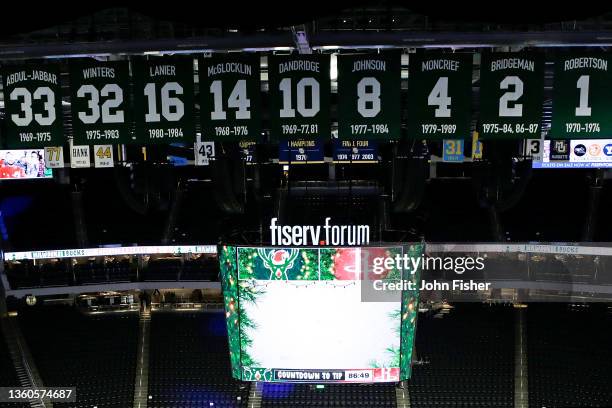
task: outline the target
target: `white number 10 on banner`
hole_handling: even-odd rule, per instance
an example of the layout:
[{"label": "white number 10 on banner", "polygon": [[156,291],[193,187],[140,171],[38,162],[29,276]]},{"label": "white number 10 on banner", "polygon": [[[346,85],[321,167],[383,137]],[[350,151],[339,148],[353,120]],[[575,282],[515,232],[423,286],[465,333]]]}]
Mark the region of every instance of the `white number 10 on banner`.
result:
[{"label": "white number 10 on banner", "polygon": [[214,142],[202,142],[198,136],[194,147],[195,153],[195,166],[208,166],[210,162],[210,159],[214,159],[215,155],[215,147]]}]

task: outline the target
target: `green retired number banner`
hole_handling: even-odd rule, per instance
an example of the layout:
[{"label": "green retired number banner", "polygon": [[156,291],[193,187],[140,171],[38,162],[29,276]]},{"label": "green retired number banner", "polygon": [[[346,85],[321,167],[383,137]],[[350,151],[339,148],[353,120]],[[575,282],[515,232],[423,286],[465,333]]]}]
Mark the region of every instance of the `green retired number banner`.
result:
[{"label": "green retired number banner", "polygon": [[127,61],[105,62],[92,61],[75,63],[70,65],[71,101],[73,136],[75,145],[99,144],[118,144],[129,143],[133,141],[131,129],[132,122],[129,81],[129,66]]},{"label": "green retired number banner", "polygon": [[162,58],[164,59],[139,60],[134,62],[134,100],[136,131],[136,141],[143,144],[190,142],[195,142],[194,107],[194,75],[192,58]]},{"label": "green retired number banner", "polygon": [[330,138],[330,94],[329,55],[292,55],[288,56],[269,56],[269,73],[270,117],[271,125],[271,139],[277,141],[281,139],[303,139]]},{"label": "green retired number banner", "polygon": [[217,141],[258,140],[261,132],[260,74],[260,57],[256,54],[227,54],[225,55],[214,55],[209,58],[203,58],[199,60],[200,95],[200,110],[202,133],[202,140],[213,140]]},{"label": "green retired number banner", "polygon": [[587,55],[575,54],[558,55],[555,62],[552,116],[552,123],[548,138],[555,139],[609,138],[612,132],[612,75],[608,68],[608,64],[612,58],[606,54],[591,53]]},{"label": "green retired number banner", "polygon": [[337,56],[338,62],[338,138],[342,140],[353,139],[396,139],[400,137],[401,125],[400,99],[401,85],[401,57],[399,52],[393,52],[386,54],[342,55]]},{"label": "green retired number banner", "polygon": [[452,53],[454,54],[428,53],[426,54],[410,54],[408,97],[408,128],[410,137],[415,137],[440,140],[444,139],[467,138],[470,132],[471,116],[472,66],[472,54]]},{"label": "green retired number banner", "polygon": [[543,56],[538,53],[483,53],[480,68],[480,116],[479,131],[481,139],[506,139],[539,138],[543,104],[543,73],[544,63]]},{"label": "green retired number banner", "polygon": [[62,112],[62,104],[59,69],[57,65],[48,65],[6,66],[2,71],[5,111],[6,118],[5,124],[7,147],[12,148],[36,148],[48,146],[60,146],[64,144],[65,140],[63,133]]}]

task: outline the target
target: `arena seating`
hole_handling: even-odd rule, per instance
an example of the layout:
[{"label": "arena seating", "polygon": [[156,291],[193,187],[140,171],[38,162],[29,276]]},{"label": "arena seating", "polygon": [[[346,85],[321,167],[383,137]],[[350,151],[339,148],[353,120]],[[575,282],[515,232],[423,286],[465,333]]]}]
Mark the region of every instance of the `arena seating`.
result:
[{"label": "arena seating", "polygon": [[605,304],[590,304],[574,307],[564,304],[530,304],[528,308],[528,346],[530,406],[539,407],[612,407],[612,351],[612,309],[607,309]]},{"label": "arena seating", "polygon": [[[417,360],[408,387],[412,406],[418,408],[470,408],[509,407],[513,406],[514,342],[514,308],[504,305],[474,304],[455,304],[455,309],[439,318],[427,313],[420,316],[417,331]],[[132,405],[139,318],[135,312],[86,315],[69,306],[22,307],[18,320],[45,386],[73,385],[78,388],[76,404],[54,404],[58,407],[85,408],[98,407],[123,408]],[[530,407],[612,407],[612,349],[612,309],[603,304],[572,306],[565,304],[530,304],[527,310],[527,325]],[[151,323],[149,374],[149,408],[170,408],[223,407],[247,407],[249,386],[231,378],[224,315],[217,312],[153,311]],[[262,408],[316,407],[363,408],[396,408],[394,384],[359,385],[355,384],[328,384],[323,389],[307,384],[262,384]],[[17,378],[4,340],[0,337],[0,386],[18,385]]]},{"label": "arena seating", "polygon": [[74,308],[65,306],[40,307],[24,308],[19,314],[19,321],[25,338],[43,381],[46,386],[77,386],[77,403],[54,403],[54,407],[89,408],[95,406],[109,408],[125,408],[132,405],[136,363],[138,324],[138,313],[125,313],[90,315],[83,315]]},{"label": "arena seating", "polygon": [[513,308],[506,306],[494,306],[464,303],[456,305],[456,308],[442,318],[420,315],[418,322],[416,344],[418,359],[425,361],[424,365],[415,365],[409,385],[411,403],[414,408],[489,407],[513,407],[514,377],[514,331]]},{"label": "arena seating", "polygon": [[175,258],[167,259],[162,259],[149,260],[148,267],[146,273],[148,280],[178,280],[179,273],[181,269],[181,263],[180,259]]},{"label": "arena seating", "polygon": [[177,407],[186,408],[209,407],[212,402],[215,407],[247,407],[248,387],[232,379],[231,374],[224,314],[217,312],[184,312],[174,313],[157,311],[152,313],[151,322],[151,334],[149,370],[149,408],[166,408]]},{"label": "arena seating", "polygon": [[27,288],[40,287],[63,286],[69,285],[72,281],[67,264],[63,262],[46,263],[39,265],[34,265],[28,262],[12,264],[6,271],[7,277],[12,288]]},{"label": "arena seating", "polygon": [[131,280],[134,278],[130,272],[129,260],[123,260],[119,261],[109,262],[102,264],[97,264],[93,262],[82,263],[74,266],[74,276],[77,284],[90,284],[112,282],[126,282]]},{"label": "arena seating", "polygon": [[18,385],[18,379],[17,379],[13,363],[11,358],[5,341],[4,334],[0,326],[0,386],[13,386]]},{"label": "arena seating", "polygon": [[217,281],[219,280],[219,263],[217,259],[212,257],[203,257],[196,260],[185,262],[181,271],[180,280],[194,280]]},{"label": "arena seating", "polygon": [[313,385],[301,384],[268,384],[263,385],[262,408],[312,407],[328,407],[349,408],[353,407],[372,408],[378,407],[383,408],[396,408],[395,384],[360,385],[356,384],[330,384],[321,389],[316,389]]},{"label": "arena seating", "polygon": [[6,275],[10,285],[13,289],[18,288],[40,287],[41,281],[40,269],[29,262],[20,262],[18,263],[10,263],[9,266],[5,270]]},{"label": "arena seating", "polygon": [[[4,334],[0,326],[0,387],[16,386],[16,387],[20,386],[10,354],[4,339]],[[11,403],[10,408],[24,408],[29,407],[29,403]]]},{"label": "arena seating", "polygon": [[151,281],[165,281],[188,280],[219,281],[219,270],[217,258],[213,258],[201,257],[203,258],[187,261],[182,264],[179,259],[158,259],[149,261],[148,266],[144,272],[144,280]]}]

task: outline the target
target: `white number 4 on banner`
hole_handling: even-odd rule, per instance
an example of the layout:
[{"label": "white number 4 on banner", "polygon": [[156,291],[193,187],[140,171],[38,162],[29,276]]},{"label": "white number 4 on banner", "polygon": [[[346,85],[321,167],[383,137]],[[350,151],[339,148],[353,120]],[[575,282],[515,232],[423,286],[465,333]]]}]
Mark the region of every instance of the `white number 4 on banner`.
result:
[{"label": "white number 4 on banner", "polygon": [[202,142],[198,139],[195,144],[195,166],[208,166],[211,158],[212,160],[215,156],[215,147],[214,142]]},{"label": "white number 4 on banner", "polygon": [[106,168],[114,166],[113,151],[113,145],[94,145],[94,164],[96,168]]},{"label": "white number 4 on banner", "polygon": [[56,147],[44,147],[45,159],[45,163],[46,167],[51,168],[64,168],[63,146],[58,146]]}]

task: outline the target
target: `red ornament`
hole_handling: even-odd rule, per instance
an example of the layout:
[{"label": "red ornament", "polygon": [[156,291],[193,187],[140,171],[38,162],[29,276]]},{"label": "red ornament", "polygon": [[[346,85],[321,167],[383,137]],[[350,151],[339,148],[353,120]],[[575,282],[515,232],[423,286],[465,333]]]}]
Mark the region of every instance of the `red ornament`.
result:
[{"label": "red ornament", "polygon": [[274,265],[282,265],[290,255],[289,254],[286,250],[278,250],[274,252],[272,257],[272,261]]},{"label": "red ornament", "polygon": [[373,263],[375,258],[382,259],[383,263],[385,259],[393,256],[387,248],[362,248],[360,252],[357,248],[341,248],[336,251],[336,255],[333,258],[334,262],[333,267],[333,272],[337,280],[354,280],[363,279],[363,272],[366,268],[370,271],[368,275],[370,280],[385,279],[392,269],[388,268],[384,268],[384,263],[380,265],[385,269],[379,274],[373,272]]},{"label": "red ornament", "polygon": [[337,280],[354,280],[359,279],[360,271],[358,271],[359,261],[358,257],[359,251],[354,248],[342,248],[337,250],[335,255],[333,258],[333,272]]}]

